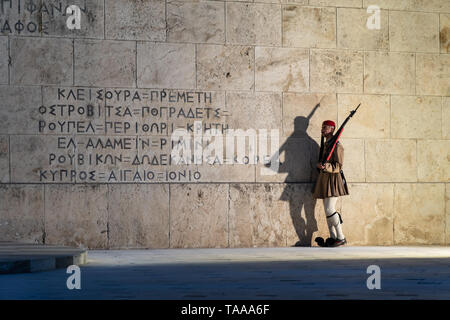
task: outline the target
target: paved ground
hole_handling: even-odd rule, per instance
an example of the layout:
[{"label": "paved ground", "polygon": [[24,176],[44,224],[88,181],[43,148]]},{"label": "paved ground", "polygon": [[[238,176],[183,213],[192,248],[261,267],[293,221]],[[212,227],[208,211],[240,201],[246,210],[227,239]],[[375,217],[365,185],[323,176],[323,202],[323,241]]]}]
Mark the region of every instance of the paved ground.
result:
[{"label": "paved ground", "polygon": [[7,242],[0,242],[0,274],[31,272],[37,272],[50,270],[58,268],[66,268],[69,266],[74,264],[81,265],[86,263],[86,250],[69,247],[21,243]]},{"label": "paved ground", "polygon": [[[67,290],[66,281],[70,275],[63,269],[34,273],[0,275],[0,299],[217,299],[221,300],[244,299],[289,299],[450,299],[450,247],[375,247],[305,248],[284,248],[210,249],[125,250],[121,251],[89,251],[86,265],[81,266],[81,290]],[[366,272],[369,265],[379,265],[381,273],[381,289],[368,290],[366,282],[371,275]]]}]

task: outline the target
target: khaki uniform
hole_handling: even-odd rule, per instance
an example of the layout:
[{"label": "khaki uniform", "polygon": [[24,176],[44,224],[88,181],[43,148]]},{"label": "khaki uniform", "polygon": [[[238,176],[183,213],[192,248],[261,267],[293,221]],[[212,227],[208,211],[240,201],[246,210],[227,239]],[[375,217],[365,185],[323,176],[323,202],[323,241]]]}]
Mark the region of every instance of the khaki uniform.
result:
[{"label": "khaki uniform", "polygon": [[[347,184],[343,181],[340,171],[341,172],[343,166],[344,154],[344,149],[339,140],[329,160],[329,162],[325,163],[325,168],[321,170],[315,185],[313,189],[313,197],[323,199],[329,197],[336,197],[340,196],[349,195]],[[325,144],[324,150],[326,150],[327,142]],[[320,159],[323,157],[320,155]]]}]

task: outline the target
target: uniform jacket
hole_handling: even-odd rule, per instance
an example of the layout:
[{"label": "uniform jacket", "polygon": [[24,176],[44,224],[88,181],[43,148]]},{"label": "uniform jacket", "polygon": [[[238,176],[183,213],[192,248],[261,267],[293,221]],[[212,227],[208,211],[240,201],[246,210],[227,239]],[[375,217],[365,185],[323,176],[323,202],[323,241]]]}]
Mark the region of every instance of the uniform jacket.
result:
[{"label": "uniform jacket", "polygon": [[[348,195],[349,193],[347,183],[344,183],[343,177],[343,173],[341,174],[344,158],[344,148],[339,140],[328,162],[325,163],[325,168],[321,170],[318,177],[313,190],[313,197],[316,198],[323,199],[327,197],[334,197]],[[324,150],[326,150],[327,142],[325,144]],[[318,158],[321,159],[322,155]]]}]

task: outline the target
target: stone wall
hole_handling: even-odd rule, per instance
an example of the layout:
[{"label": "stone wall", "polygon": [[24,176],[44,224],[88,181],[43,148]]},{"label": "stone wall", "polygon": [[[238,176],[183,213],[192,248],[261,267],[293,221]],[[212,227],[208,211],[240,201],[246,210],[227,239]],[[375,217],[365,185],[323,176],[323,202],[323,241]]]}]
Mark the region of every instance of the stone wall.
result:
[{"label": "stone wall", "polygon": [[[315,236],[328,237],[322,201],[312,199],[322,120],[329,119],[340,125],[359,102],[361,107],[345,128],[341,140],[345,150],[344,170],[351,195],[339,198],[337,208],[344,220],[343,228],[350,245],[450,245],[450,0],[267,0],[247,1],[93,0],[0,0],[0,240],[83,246],[90,248],[167,248],[313,245]],[[261,163],[247,163],[245,158],[234,158],[238,150],[225,151],[227,163],[171,163],[172,135],[178,127],[199,135],[214,127],[223,135],[231,129],[278,131],[279,139],[246,148],[271,157],[279,150],[281,165],[275,173]],[[81,29],[68,29],[67,20],[73,16],[64,9],[73,4],[81,9]],[[367,21],[379,21],[379,28],[368,28]],[[379,20],[375,11],[367,12],[370,5],[379,6]]]}]

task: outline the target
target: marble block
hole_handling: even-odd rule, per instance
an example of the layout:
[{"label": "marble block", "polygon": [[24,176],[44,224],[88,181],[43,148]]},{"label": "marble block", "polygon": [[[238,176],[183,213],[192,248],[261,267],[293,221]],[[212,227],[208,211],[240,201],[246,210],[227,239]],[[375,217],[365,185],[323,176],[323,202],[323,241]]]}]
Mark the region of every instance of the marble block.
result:
[{"label": "marble block", "polygon": [[[402,94],[406,95],[415,93],[415,55],[411,53],[383,52],[377,52],[365,52],[364,83],[364,93],[384,94]],[[396,72],[392,72],[392,70],[396,70]]]},{"label": "marble block", "polygon": [[230,242],[230,247],[281,247],[286,246],[286,229],[288,228],[289,218],[287,203],[279,200],[284,190],[284,184],[230,184],[230,210],[229,214]]},{"label": "marble block", "polygon": [[170,42],[185,42],[216,43],[225,43],[225,5],[221,2],[192,2],[168,1],[167,6],[167,40]]},{"label": "marble block", "polygon": [[439,14],[435,13],[431,13],[398,11],[389,11],[389,38],[390,50],[394,51],[421,52],[439,52]]},{"label": "marble block", "polygon": [[46,185],[45,196],[45,222],[46,244],[64,245],[94,249],[104,249],[108,248],[108,224],[107,185],[76,185],[67,184],[63,185]]},{"label": "marble block", "polygon": [[371,139],[365,141],[366,176],[366,182],[416,182],[417,179],[416,140],[406,139],[390,139]]},{"label": "marble block", "polygon": [[36,86],[0,86],[0,134],[39,134],[39,121],[44,119],[43,118],[39,111],[42,99],[41,88]]},{"label": "marble block", "polygon": [[212,184],[208,185],[198,184],[175,184],[170,186],[170,248],[193,248],[206,247],[211,248],[228,247],[228,184]]},{"label": "marble block", "polygon": [[11,58],[10,75],[11,84],[16,85],[73,85],[73,41],[69,39],[31,38],[18,38],[11,38],[10,45],[10,54]]},{"label": "marble block", "polygon": [[226,5],[226,42],[231,44],[254,45],[280,46],[282,37],[281,30],[281,13],[280,6],[276,4],[250,3],[227,2]]},{"label": "marble block", "polygon": [[[394,215],[393,217],[394,204],[392,200],[394,196],[394,184],[382,184],[372,183],[368,184],[356,183],[350,183],[349,188],[351,195],[342,197],[342,211],[341,213],[343,221],[342,228],[348,243],[352,245],[394,245]],[[362,202],[358,199],[364,199]]]},{"label": "marble block", "polygon": [[380,29],[368,29],[367,24],[371,14],[367,13],[367,9],[341,8],[337,8],[337,44],[338,48],[360,49],[369,50],[389,50],[389,36],[388,32],[389,28],[388,23],[388,10],[380,10]]},{"label": "marble block", "polygon": [[281,132],[281,117],[282,112],[281,108],[282,96],[280,93],[264,92],[245,92],[234,91],[226,93],[226,105],[232,116],[227,117],[226,123],[229,124],[230,129],[243,129],[241,130],[254,129],[257,134],[261,128],[269,131],[272,129],[277,129]]},{"label": "marble block", "polygon": [[197,47],[197,88],[207,90],[253,90],[254,86],[254,64],[255,54],[254,47],[248,46],[199,44]]},{"label": "marble block", "polygon": [[263,47],[255,47],[255,87],[256,91],[305,92],[309,92],[309,50],[305,49],[289,48]]},{"label": "marble block", "polygon": [[341,125],[350,114],[351,111],[356,109],[359,103],[362,103],[358,110],[346,125],[342,135],[348,138],[390,138],[390,101],[388,95],[364,95],[338,94],[338,119],[337,128]]},{"label": "marble block", "polygon": [[41,244],[45,242],[44,221],[44,186],[32,185],[0,184],[0,241],[24,242],[29,243],[37,243]]},{"label": "marble block", "polygon": [[282,8],[283,27],[282,45],[286,47],[321,48],[336,48],[336,8],[322,7],[304,7],[297,5],[287,5]]},{"label": "marble block", "polygon": [[140,1],[125,1],[105,0],[105,33],[106,39],[135,40],[162,41],[166,41],[166,26],[165,17],[166,9],[164,0]]},{"label": "marble block", "polygon": [[445,184],[440,184],[424,183],[422,184],[395,184],[394,191],[394,245],[416,245],[420,244],[427,245],[441,245],[445,244]]},{"label": "marble block", "polygon": [[441,122],[442,120],[442,101],[441,97],[420,96],[399,96],[393,95],[391,98],[391,138],[406,138],[429,139],[440,139],[442,134]]},{"label": "marble block", "polygon": [[121,184],[109,186],[108,195],[108,208],[109,248],[169,248],[169,186],[166,184],[138,185]]},{"label": "marble block", "polygon": [[418,181],[423,182],[450,182],[450,140],[423,140],[421,139],[417,141],[417,151],[418,173]]},{"label": "marble block", "polygon": [[[109,20],[110,16],[105,14],[104,9],[104,1],[100,0],[91,0],[87,1],[83,0],[47,0],[43,2],[47,10],[42,11],[42,33],[44,36],[74,38],[89,38],[104,39],[105,17]],[[71,22],[70,15],[66,13],[66,8],[72,5],[75,5],[79,7],[81,11],[80,29],[69,29],[67,25],[67,21]]]},{"label": "marble block", "polygon": [[416,86],[417,94],[427,95],[450,96],[450,77],[448,76],[450,73],[450,55],[446,54],[417,54],[416,59]]},{"label": "marble block", "polygon": [[364,155],[365,141],[362,139],[354,139],[343,137],[345,134],[344,132],[339,140],[343,147],[344,145],[344,158],[343,171],[347,182],[365,182],[365,153]]},{"label": "marble block", "polygon": [[75,85],[82,86],[96,86],[100,87],[105,86],[134,87],[136,82],[136,45],[134,42],[105,40],[101,41],[95,40],[75,40],[74,48],[75,70]]},{"label": "marble block", "polygon": [[195,88],[195,74],[196,70],[195,65],[195,44],[189,44],[159,43],[139,42],[137,46],[137,64],[138,68],[137,81],[138,87],[155,88]]},{"label": "marble block", "polygon": [[311,59],[310,72],[311,76],[310,81],[310,89],[314,92],[328,92],[351,93],[363,93],[363,55],[361,52],[353,51],[327,50],[311,50]]}]

